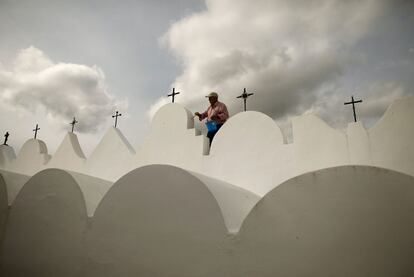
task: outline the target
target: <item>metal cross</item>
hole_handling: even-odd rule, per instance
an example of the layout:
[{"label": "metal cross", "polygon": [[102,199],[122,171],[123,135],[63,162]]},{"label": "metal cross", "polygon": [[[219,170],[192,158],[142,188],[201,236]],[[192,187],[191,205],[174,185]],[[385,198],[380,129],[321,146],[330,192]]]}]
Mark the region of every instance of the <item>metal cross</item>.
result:
[{"label": "metal cross", "polygon": [[181,93],[179,92],[175,92],[175,88],[173,88],[172,93],[167,95],[168,97],[172,97],[172,103],[174,103],[175,99],[175,95],[177,95]]},{"label": "metal cross", "polygon": [[5,135],[4,134],[5,139],[3,145],[7,145],[8,137],[9,137],[9,133],[7,131]]},{"label": "metal cross", "polygon": [[118,117],[122,116],[122,114],[121,114],[117,111],[116,110],[116,115],[113,115],[112,118],[115,118],[115,123],[114,127],[116,128],[117,127],[117,123]]},{"label": "metal cross", "polygon": [[357,122],[355,108],[355,103],[361,103],[362,101],[363,100],[359,100],[355,101],[353,97],[353,96],[351,97],[352,101],[350,102],[345,102],[344,105],[352,104],[353,110],[354,122]]},{"label": "metal cross", "polygon": [[244,102],[244,111],[246,111],[246,106],[247,98],[250,96],[254,95],[254,93],[248,93],[246,92],[246,88],[244,88],[244,90],[242,94],[236,97],[237,98],[243,98]]},{"label": "metal cross", "polygon": [[73,134],[74,130],[75,124],[79,122],[75,120],[77,119],[74,117],[72,122],[69,124],[72,125],[72,131],[71,131]]},{"label": "metal cross", "polygon": [[35,132],[34,139],[38,138],[37,137],[38,130],[40,130],[40,128],[38,128],[38,124],[36,124],[36,128],[32,130]]}]

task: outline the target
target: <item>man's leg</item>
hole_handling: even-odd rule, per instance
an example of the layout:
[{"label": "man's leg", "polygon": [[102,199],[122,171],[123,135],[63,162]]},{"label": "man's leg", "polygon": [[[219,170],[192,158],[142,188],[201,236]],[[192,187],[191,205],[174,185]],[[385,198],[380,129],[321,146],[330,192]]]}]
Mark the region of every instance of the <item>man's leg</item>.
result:
[{"label": "man's leg", "polygon": [[208,139],[209,137],[209,142],[210,146],[211,146],[213,138],[216,132],[217,131],[212,132],[210,130],[207,134]]},{"label": "man's leg", "polygon": [[209,138],[210,145],[211,147],[212,141],[215,135],[221,127],[224,124],[219,124],[218,123],[217,128],[216,130],[212,132],[208,132],[207,135],[208,139]]}]

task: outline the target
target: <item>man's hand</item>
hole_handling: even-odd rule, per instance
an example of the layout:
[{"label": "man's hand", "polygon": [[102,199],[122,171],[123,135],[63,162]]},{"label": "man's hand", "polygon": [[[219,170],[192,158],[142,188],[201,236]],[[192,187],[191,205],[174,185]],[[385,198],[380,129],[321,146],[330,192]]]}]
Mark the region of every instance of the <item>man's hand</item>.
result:
[{"label": "man's hand", "polygon": [[195,112],[195,117],[196,115],[199,119],[200,122],[201,120],[201,114],[199,112]]}]

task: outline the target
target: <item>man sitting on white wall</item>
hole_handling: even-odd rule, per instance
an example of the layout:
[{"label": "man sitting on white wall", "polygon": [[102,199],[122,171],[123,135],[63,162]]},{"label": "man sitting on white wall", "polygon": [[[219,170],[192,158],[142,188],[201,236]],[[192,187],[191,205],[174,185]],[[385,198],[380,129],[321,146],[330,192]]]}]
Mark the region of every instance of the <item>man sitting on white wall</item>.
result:
[{"label": "man sitting on white wall", "polygon": [[216,92],[212,92],[206,96],[209,99],[210,105],[205,112],[201,113],[197,112],[195,114],[199,119],[200,121],[207,118],[206,124],[208,129],[207,138],[208,136],[211,145],[212,141],[214,137],[217,132],[226,121],[230,117],[226,105],[223,103],[218,101],[218,95]]}]

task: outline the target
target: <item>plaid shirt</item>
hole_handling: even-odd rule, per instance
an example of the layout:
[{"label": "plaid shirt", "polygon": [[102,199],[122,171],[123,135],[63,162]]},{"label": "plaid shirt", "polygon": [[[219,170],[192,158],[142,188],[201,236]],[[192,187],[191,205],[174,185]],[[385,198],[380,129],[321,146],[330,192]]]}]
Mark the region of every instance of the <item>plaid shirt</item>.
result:
[{"label": "plaid shirt", "polygon": [[224,103],[217,101],[214,105],[210,105],[206,111],[201,114],[201,119],[203,119],[207,118],[209,120],[213,120],[211,119],[214,115],[215,117],[214,121],[218,124],[223,124],[229,117],[228,111],[226,106]]}]

